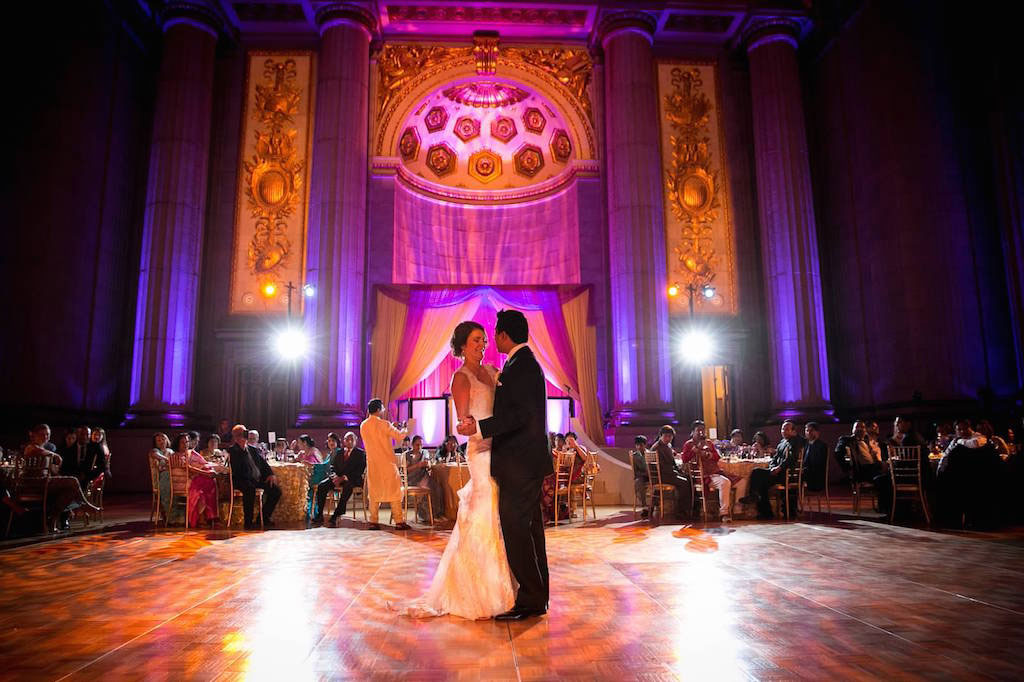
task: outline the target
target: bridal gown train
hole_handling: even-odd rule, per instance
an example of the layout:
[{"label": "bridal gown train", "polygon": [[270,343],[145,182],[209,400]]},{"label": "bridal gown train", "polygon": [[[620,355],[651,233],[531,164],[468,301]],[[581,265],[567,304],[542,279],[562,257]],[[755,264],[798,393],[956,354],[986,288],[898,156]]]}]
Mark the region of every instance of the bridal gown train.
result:
[{"label": "bridal gown train", "polygon": [[[387,604],[391,608],[412,617],[428,617],[449,614],[468,619],[488,618],[511,609],[515,601],[515,587],[507,559],[498,513],[498,489],[490,474],[490,440],[472,436],[468,442],[466,454],[470,471],[470,481],[458,491],[459,505],[456,522],[428,590],[422,598],[409,605]],[[478,380],[468,369],[460,368],[470,382],[470,412],[478,421],[492,415],[494,389]],[[498,370],[487,366],[493,382]]]}]

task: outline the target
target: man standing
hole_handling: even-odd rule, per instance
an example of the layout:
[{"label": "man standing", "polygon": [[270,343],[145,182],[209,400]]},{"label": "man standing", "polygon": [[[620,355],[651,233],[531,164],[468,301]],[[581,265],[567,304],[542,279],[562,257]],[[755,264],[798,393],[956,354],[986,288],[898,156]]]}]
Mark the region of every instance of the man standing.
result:
[{"label": "man standing", "polygon": [[265,527],[272,527],[272,514],[282,494],[272,470],[257,448],[249,445],[247,441],[248,436],[246,427],[240,424],[233,427],[231,431],[233,443],[228,452],[230,457],[233,488],[243,493],[243,510],[244,526],[246,530],[253,530],[253,514],[256,488],[263,488],[262,518]]},{"label": "man standing", "polygon": [[807,486],[808,490],[817,492],[824,490],[827,484],[826,477],[826,470],[830,453],[826,442],[820,439],[819,425],[815,422],[808,422],[805,426],[805,436],[807,443],[803,458],[803,480]]},{"label": "man standing", "polygon": [[469,416],[458,427],[459,433],[467,436],[478,434],[483,438],[491,438],[491,474],[499,489],[499,517],[509,565],[519,587],[513,609],[495,616],[496,621],[517,621],[547,613],[549,595],[549,577],[541,502],[543,479],[553,472],[552,456],[548,449],[546,422],[546,396],[544,375],[528,343],[528,322],[521,311],[503,310],[497,314],[494,338],[498,351],[507,356],[495,390],[492,416],[477,422]]},{"label": "man standing", "polygon": [[390,504],[392,517],[396,530],[409,530],[410,526],[404,520],[404,511],[402,501],[401,482],[393,447],[393,442],[400,442],[406,435],[406,430],[397,428],[383,418],[386,413],[381,399],[373,399],[368,403],[367,410],[369,415],[360,425],[360,433],[366,449],[366,484],[369,501],[370,530],[379,530],[379,506],[383,501]]},{"label": "man standing", "polygon": [[367,460],[365,451],[356,447],[356,435],[349,431],[342,439],[342,447],[335,450],[330,461],[330,476],[318,484],[316,493],[319,515],[313,526],[323,525],[324,508],[327,496],[331,490],[340,490],[340,497],[327,526],[335,527],[338,517],[345,514],[348,501],[354,488],[362,486]]}]

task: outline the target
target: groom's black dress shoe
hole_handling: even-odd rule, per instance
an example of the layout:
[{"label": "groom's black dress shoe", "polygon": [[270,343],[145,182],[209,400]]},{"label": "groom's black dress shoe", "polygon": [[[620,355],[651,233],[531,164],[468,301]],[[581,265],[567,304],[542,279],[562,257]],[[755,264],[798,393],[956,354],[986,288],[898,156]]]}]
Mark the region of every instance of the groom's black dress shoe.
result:
[{"label": "groom's black dress shoe", "polygon": [[533,617],[538,617],[546,614],[546,609],[531,609],[515,607],[513,609],[495,616],[493,620],[500,621],[518,621]]}]

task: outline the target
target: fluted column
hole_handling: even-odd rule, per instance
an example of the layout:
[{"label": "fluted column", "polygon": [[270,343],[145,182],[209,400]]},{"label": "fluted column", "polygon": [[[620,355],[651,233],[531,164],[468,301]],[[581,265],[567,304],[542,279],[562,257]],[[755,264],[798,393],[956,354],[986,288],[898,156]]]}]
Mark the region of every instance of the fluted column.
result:
[{"label": "fluted column", "polygon": [[151,417],[159,421],[182,422],[191,408],[196,325],[210,137],[215,48],[219,23],[216,14],[200,3],[171,3],[162,11],[163,53],[157,90],[143,226],[133,348],[129,416],[137,419]]},{"label": "fluted column", "polygon": [[668,340],[668,307],[665,295],[666,272],[665,231],[657,111],[657,94],[652,49],[655,21],[645,13],[618,13],[605,18],[600,27],[604,57],[604,108],[607,191],[614,396],[611,414],[618,433],[631,427],[648,426],[673,420],[671,364]]},{"label": "fluted column", "polygon": [[316,283],[317,294],[306,307],[306,324],[316,346],[304,365],[299,423],[325,426],[358,423],[363,412],[363,363],[366,334],[364,315],[366,240],[367,132],[368,118],[369,46],[375,23],[372,15],[354,4],[338,3],[319,8],[315,17],[321,33],[312,159],[307,256],[307,281]]},{"label": "fluted column", "polygon": [[807,144],[796,50],[799,25],[788,19],[770,19],[755,23],[746,36],[750,71],[762,258],[763,264],[773,411],[777,417],[805,415],[819,417],[831,416],[830,394],[819,259]]}]

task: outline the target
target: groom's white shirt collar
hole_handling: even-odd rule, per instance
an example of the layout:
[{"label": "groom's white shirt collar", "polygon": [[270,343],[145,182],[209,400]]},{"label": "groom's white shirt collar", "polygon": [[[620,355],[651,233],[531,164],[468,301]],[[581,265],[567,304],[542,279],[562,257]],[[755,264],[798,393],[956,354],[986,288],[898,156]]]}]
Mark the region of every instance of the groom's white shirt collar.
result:
[{"label": "groom's white shirt collar", "polygon": [[510,361],[515,354],[521,349],[527,346],[528,344],[524,342],[516,345],[512,347],[507,355],[506,360],[506,365]]}]

